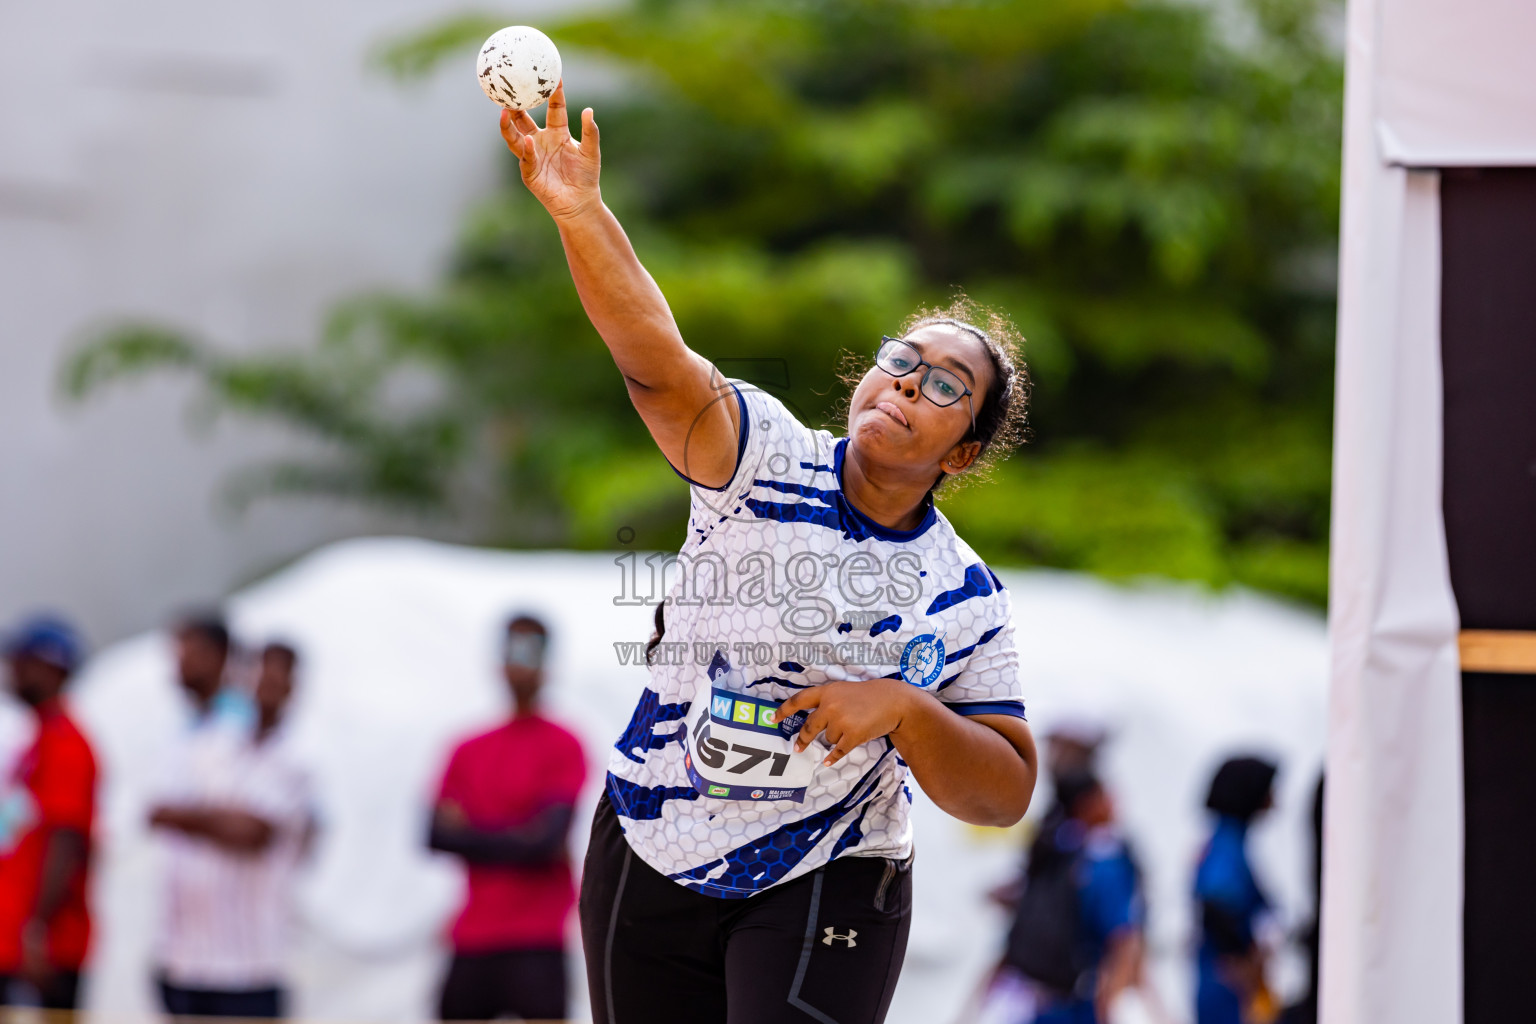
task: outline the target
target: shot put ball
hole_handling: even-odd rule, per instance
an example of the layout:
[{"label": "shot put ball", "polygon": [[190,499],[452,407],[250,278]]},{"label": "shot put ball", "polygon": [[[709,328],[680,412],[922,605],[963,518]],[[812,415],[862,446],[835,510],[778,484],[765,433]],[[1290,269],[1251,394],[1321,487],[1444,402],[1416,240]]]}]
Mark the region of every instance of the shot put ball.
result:
[{"label": "shot put ball", "polygon": [[561,79],[562,68],[559,54],[553,42],[542,31],[526,26],[512,26],[497,31],[482,45],[477,62],[478,79],[483,90],[493,102],[511,110],[534,110],[546,102]]}]

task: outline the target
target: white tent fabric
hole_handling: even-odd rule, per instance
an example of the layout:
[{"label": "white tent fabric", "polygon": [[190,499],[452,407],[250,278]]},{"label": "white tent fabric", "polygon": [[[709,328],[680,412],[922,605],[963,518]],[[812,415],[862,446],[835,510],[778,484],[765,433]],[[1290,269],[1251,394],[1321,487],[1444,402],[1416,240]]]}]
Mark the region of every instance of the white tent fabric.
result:
[{"label": "white tent fabric", "polygon": [[[391,1021],[428,1020],[444,953],[439,938],[461,892],[456,866],[424,850],[425,809],[448,744],[504,715],[505,693],[494,672],[497,632],[509,611],[531,608],[546,616],[553,630],[549,712],[575,729],[587,745],[594,772],[581,816],[595,799],[606,753],[628,717],[645,670],[620,664],[613,643],[645,639],[650,609],[615,605],[621,578],[612,553],[509,553],[402,540],[359,540],[324,549],[229,599],[232,625],[247,642],[290,637],[305,659],[292,725],[315,765],[323,827],[299,901],[303,925],[295,958],[295,1014],[320,1020]],[[1240,750],[1265,751],[1282,762],[1276,812],[1252,836],[1255,862],[1288,927],[1310,914],[1310,802],[1323,751],[1327,654],[1323,625],[1314,614],[1239,591],[1219,595],[1172,584],[1125,587],[1063,573],[1003,571],[1014,602],[1031,721],[1038,733],[1069,717],[1096,716],[1113,734],[1103,768],[1147,875],[1156,979],[1172,1010],[1188,1007],[1190,874],[1208,825],[1199,806],[1218,758]],[[151,1010],[151,942],[158,914],[157,851],[144,829],[146,782],[178,723],[179,703],[167,639],[151,633],[105,649],[75,684],[73,702],[96,744],[105,778],[94,900],[98,929],[87,1006],[110,1016]],[[919,795],[915,917],[905,972],[889,1019],[894,1024],[954,1021],[999,951],[1003,918],[984,896],[1016,868],[1024,831],[970,828],[948,817]],[[14,713],[0,715],[0,742],[20,740]],[[1281,994],[1294,994],[1300,978],[1292,956]]]},{"label": "white tent fabric", "polygon": [[1450,588],[1440,507],[1441,398],[1438,335],[1438,207],[1436,174],[1389,167],[1353,152],[1346,157],[1348,181],[1337,393],[1330,632],[1332,644],[1320,1019],[1326,1024],[1384,1021],[1447,1024],[1461,1017],[1462,770],[1456,610]]},{"label": "white tent fabric", "polygon": [[1536,5],[1520,0],[1351,0],[1348,17],[1344,184],[1337,378],[1330,628],[1332,661],[1321,1012],[1325,1024],[1380,1020],[1444,1023],[1462,1019],[1462,773],[1457,612],[1449,580],[1441,505],[1442,403],[1439,321],[1440,259],[1438,167],[1536,164],[1536,80],[1530,73],[1530,42],[1536,35]]},{"label": "white tent fabric", "polygon": [[1388,162],[1416,167],[1491,166],[1536,166],[1536,77],[1531,74],[1531,46],[1536,37],[1536,3],[1518,0],[1352,0],[1350,15],[1350,76],[1360,78],[1367,60],[1374,65],[1366,84],[1375,103],[1371,115],[1382,157]]}]

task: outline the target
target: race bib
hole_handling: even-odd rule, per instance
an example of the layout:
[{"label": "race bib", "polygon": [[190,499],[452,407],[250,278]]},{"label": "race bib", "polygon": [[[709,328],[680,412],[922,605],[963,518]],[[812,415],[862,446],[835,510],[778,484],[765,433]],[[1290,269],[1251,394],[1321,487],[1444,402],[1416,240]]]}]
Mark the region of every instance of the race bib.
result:
[{"label": "race bib", "polygon": [[733,670],[717,673],[712,665],[713,679],[701,683],[687,719],[685,766],[690,781],[702,795],[713,798],[752,801],[775,800],[802,801],[812,776],[829,749],[819,738],[799,754],[794,751],[793,741],[808,715],[802,711],[775,725],[771,717],[782,702],[746,695],[729,686],[739,678]]}]

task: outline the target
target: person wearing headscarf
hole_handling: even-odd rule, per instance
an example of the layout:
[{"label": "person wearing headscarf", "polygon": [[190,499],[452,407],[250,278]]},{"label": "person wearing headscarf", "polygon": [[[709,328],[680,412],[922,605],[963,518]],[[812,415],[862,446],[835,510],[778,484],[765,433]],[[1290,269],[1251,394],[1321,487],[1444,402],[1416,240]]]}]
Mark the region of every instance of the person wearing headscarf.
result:
[{"label": "person wearing headscarf", "polygon": [[1254,874],[1246,846],[1248,831],[1255,819],[1272,806],[1276,764],[1254,757],[1238,757],[1223,762],[1213,778],[1206,804],[1216,817],[1214,829],[1197,867],[1194,888],[1200,934],[1197,962],[1196,1024],[1266,1024],[1274,1019],[1277,1007],[1264,979],[1265,950],[1255,937],[1256,920],[1271,905]]}]

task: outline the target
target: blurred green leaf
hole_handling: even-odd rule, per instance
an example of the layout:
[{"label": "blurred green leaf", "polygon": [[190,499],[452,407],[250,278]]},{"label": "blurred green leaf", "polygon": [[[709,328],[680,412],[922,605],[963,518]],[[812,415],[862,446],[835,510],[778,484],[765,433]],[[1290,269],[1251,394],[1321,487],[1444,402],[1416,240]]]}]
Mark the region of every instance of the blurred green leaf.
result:
[{"label": "blurred green leaf", "polygon": [[126,324],[103,332],[91,345],[84,347],[65,360],[60,384],[66,395],[76,400],[85,398],[106,383],[163,369],[192,369],[203,363],[205,358],[202,349],[185,335],[175,330],[146,324]]}]

